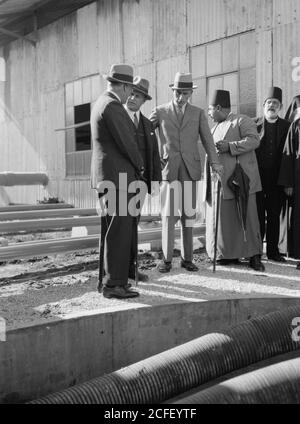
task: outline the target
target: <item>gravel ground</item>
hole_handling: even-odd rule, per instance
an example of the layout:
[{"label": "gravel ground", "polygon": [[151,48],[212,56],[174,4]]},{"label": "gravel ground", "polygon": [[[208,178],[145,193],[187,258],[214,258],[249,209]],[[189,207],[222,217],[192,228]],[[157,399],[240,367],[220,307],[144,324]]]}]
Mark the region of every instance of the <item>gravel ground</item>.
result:
[{"label": "gravel ground", "polygon": [[107,311],[111,309],[124,309],[162,304],[193,301],[202,301],[226,298],[286,296],[293,297],[300,297],[300,272],[295,269],[296,261],[290,260],[284,264],[278,264],[265,260],[266,272],[262,273],[256,272],[248,268],[246,260],[241,265],[229,266],[218,266],[215,274],[203,248],[198,248],[194,253],[195,261],[199,267],[199,271],[195,273],[190,273],[180,267],[179,251],[175,249],[175,256],[172,271],[168,274],[160,274],[156,268],[160,254],[141,251],[139,260],[140,270],[149,273],[149,281],[138,285],[140,297],[128,300],[118,300],[106,299],[96,291],[97,277],[98,253],[94,251],[90,251],[23,260],[12,261],[0,264],[0,316],[6,319],[8,329],[65,318],[70,316],[84,314],[93,311]]}]

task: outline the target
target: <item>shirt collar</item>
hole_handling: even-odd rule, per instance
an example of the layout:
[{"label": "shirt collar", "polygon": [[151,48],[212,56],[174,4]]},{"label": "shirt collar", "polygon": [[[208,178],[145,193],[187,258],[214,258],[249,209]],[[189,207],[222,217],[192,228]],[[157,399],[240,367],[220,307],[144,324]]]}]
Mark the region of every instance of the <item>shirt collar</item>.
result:
[{"label": "shirt collar", "polygon": [[[186,107],[188,103],[185,103],[183,107],[181,109],[184,115]],[[178,111],[179,107],[173,102],[174,106],[176,111]]]},{"label": "shirt collar", "polygon": [[126,104],[125,103],[124,107],[130,117],[133,122],[134,122],[134,115],[135,113],[139,122],[140,120],[140,110],[139,110],[136,112],[132,111],[129,109],[128,108]]},{"label": "shirt collar", "polygon": [[121,99],[115,92],[111,91],[108,92],[110,93],[117,98],[117,100],[121,101],[119,102],[122,103],[121,100]]},{"label": "shirt collar", "polygon": [[273,124],[277,122],[279,118],[278,115],[276,119],[269,119],[265,118],[266,122],[271,123],[269,124]]}]

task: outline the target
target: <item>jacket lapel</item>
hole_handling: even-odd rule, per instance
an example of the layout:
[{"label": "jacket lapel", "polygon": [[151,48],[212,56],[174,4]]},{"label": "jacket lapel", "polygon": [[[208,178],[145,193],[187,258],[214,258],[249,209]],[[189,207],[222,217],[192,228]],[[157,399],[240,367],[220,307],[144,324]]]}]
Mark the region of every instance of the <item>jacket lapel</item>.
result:
[{"label": "jacket lapel", "polygon": [[142,124],[144,132],[146,144],[147,154],[152,152],[152,147],[151,133],[153,132],[152,129],[151,125],[144,119],[144,115],[141,113],[140,112],[140,117]]},{"label": "jacket lapel", "polygon": [[224,125],[223,132],[224,130],[223,135],[223,140],[227,139],[226,138],[226,136],[231,126],[232,122],[232,115],[231,115]]},{"label": "jacket lapel", "polygon": [[168,110],[168,114],[174,125],[178,128],[180,128],[180,124],[179,124],[177,116],[173,102],[170,102],[169,105]]}]

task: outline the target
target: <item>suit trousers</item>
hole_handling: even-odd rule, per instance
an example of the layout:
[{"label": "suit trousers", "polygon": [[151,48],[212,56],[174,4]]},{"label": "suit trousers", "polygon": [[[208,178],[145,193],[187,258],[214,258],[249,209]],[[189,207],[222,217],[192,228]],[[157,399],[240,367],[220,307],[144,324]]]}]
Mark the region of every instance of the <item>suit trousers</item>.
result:
[{"label": "suit trousers", "polygon": [[[103,244],[103,267],[105,275],[103,279],[103,285],[108,287],[121,286],[125,286],[128,281],[129,270],[131,257],[132,245],[132,240],[136,241],[136,232],[137,218],[128,214],[128,204],[135,195],[126,192],[117,190],[115,208],[111,208],[108,213],[101,216],[101,236],[100,245]],[[100,271],[102,259],[100,250]],[[127,208],[127,214],[125,212]]]},{"label": "suit trousers", "polygon": [[284,200],[284,194],[282,188],[276,185],[271,181],[274,174],[270,171],[268,176],[262,174],[262,184],[263,188],[262,191],[257,193],[257,207],[260,226],[261,237],[262,241],[266,235],[266,252],[268,257],[279,255],[279,250],[278,246],[279,242],[280,226],[280,215]]},{"label": "suit trousers", "polygon": [[197,181],[191,181],[188,171],[182,160],[178,172],[178,180],[173,182],[163,181],[161,187],[161,204],[162,226],[162,245],[164,260],[170,262],[172,261],[174,247],[175,225],[179,218],[181,222],[181,255],[183,260],[192,261],[193,257],[193,227],[195,222],[197,195]]}]

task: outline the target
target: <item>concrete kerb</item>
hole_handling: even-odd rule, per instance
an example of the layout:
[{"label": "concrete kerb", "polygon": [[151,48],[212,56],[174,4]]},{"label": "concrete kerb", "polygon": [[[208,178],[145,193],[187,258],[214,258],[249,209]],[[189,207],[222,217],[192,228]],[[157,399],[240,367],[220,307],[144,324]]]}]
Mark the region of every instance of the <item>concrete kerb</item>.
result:
[{"label": "concrete kerb", "polygon": [[300,298],[276,298],[255,298],[231,299],[201,302],[178,303],[151,307],[125,304],[123,310],[111,310],[101,313],[94,311],[82,316],[70,316],[63,320],[7,331],[6,341],[0,343],[0,403],[18,403],[28,401],[91,379],[113,371],[208,333],[224,330],[229,326],[251,318],[294,305],[299,305]]}]

